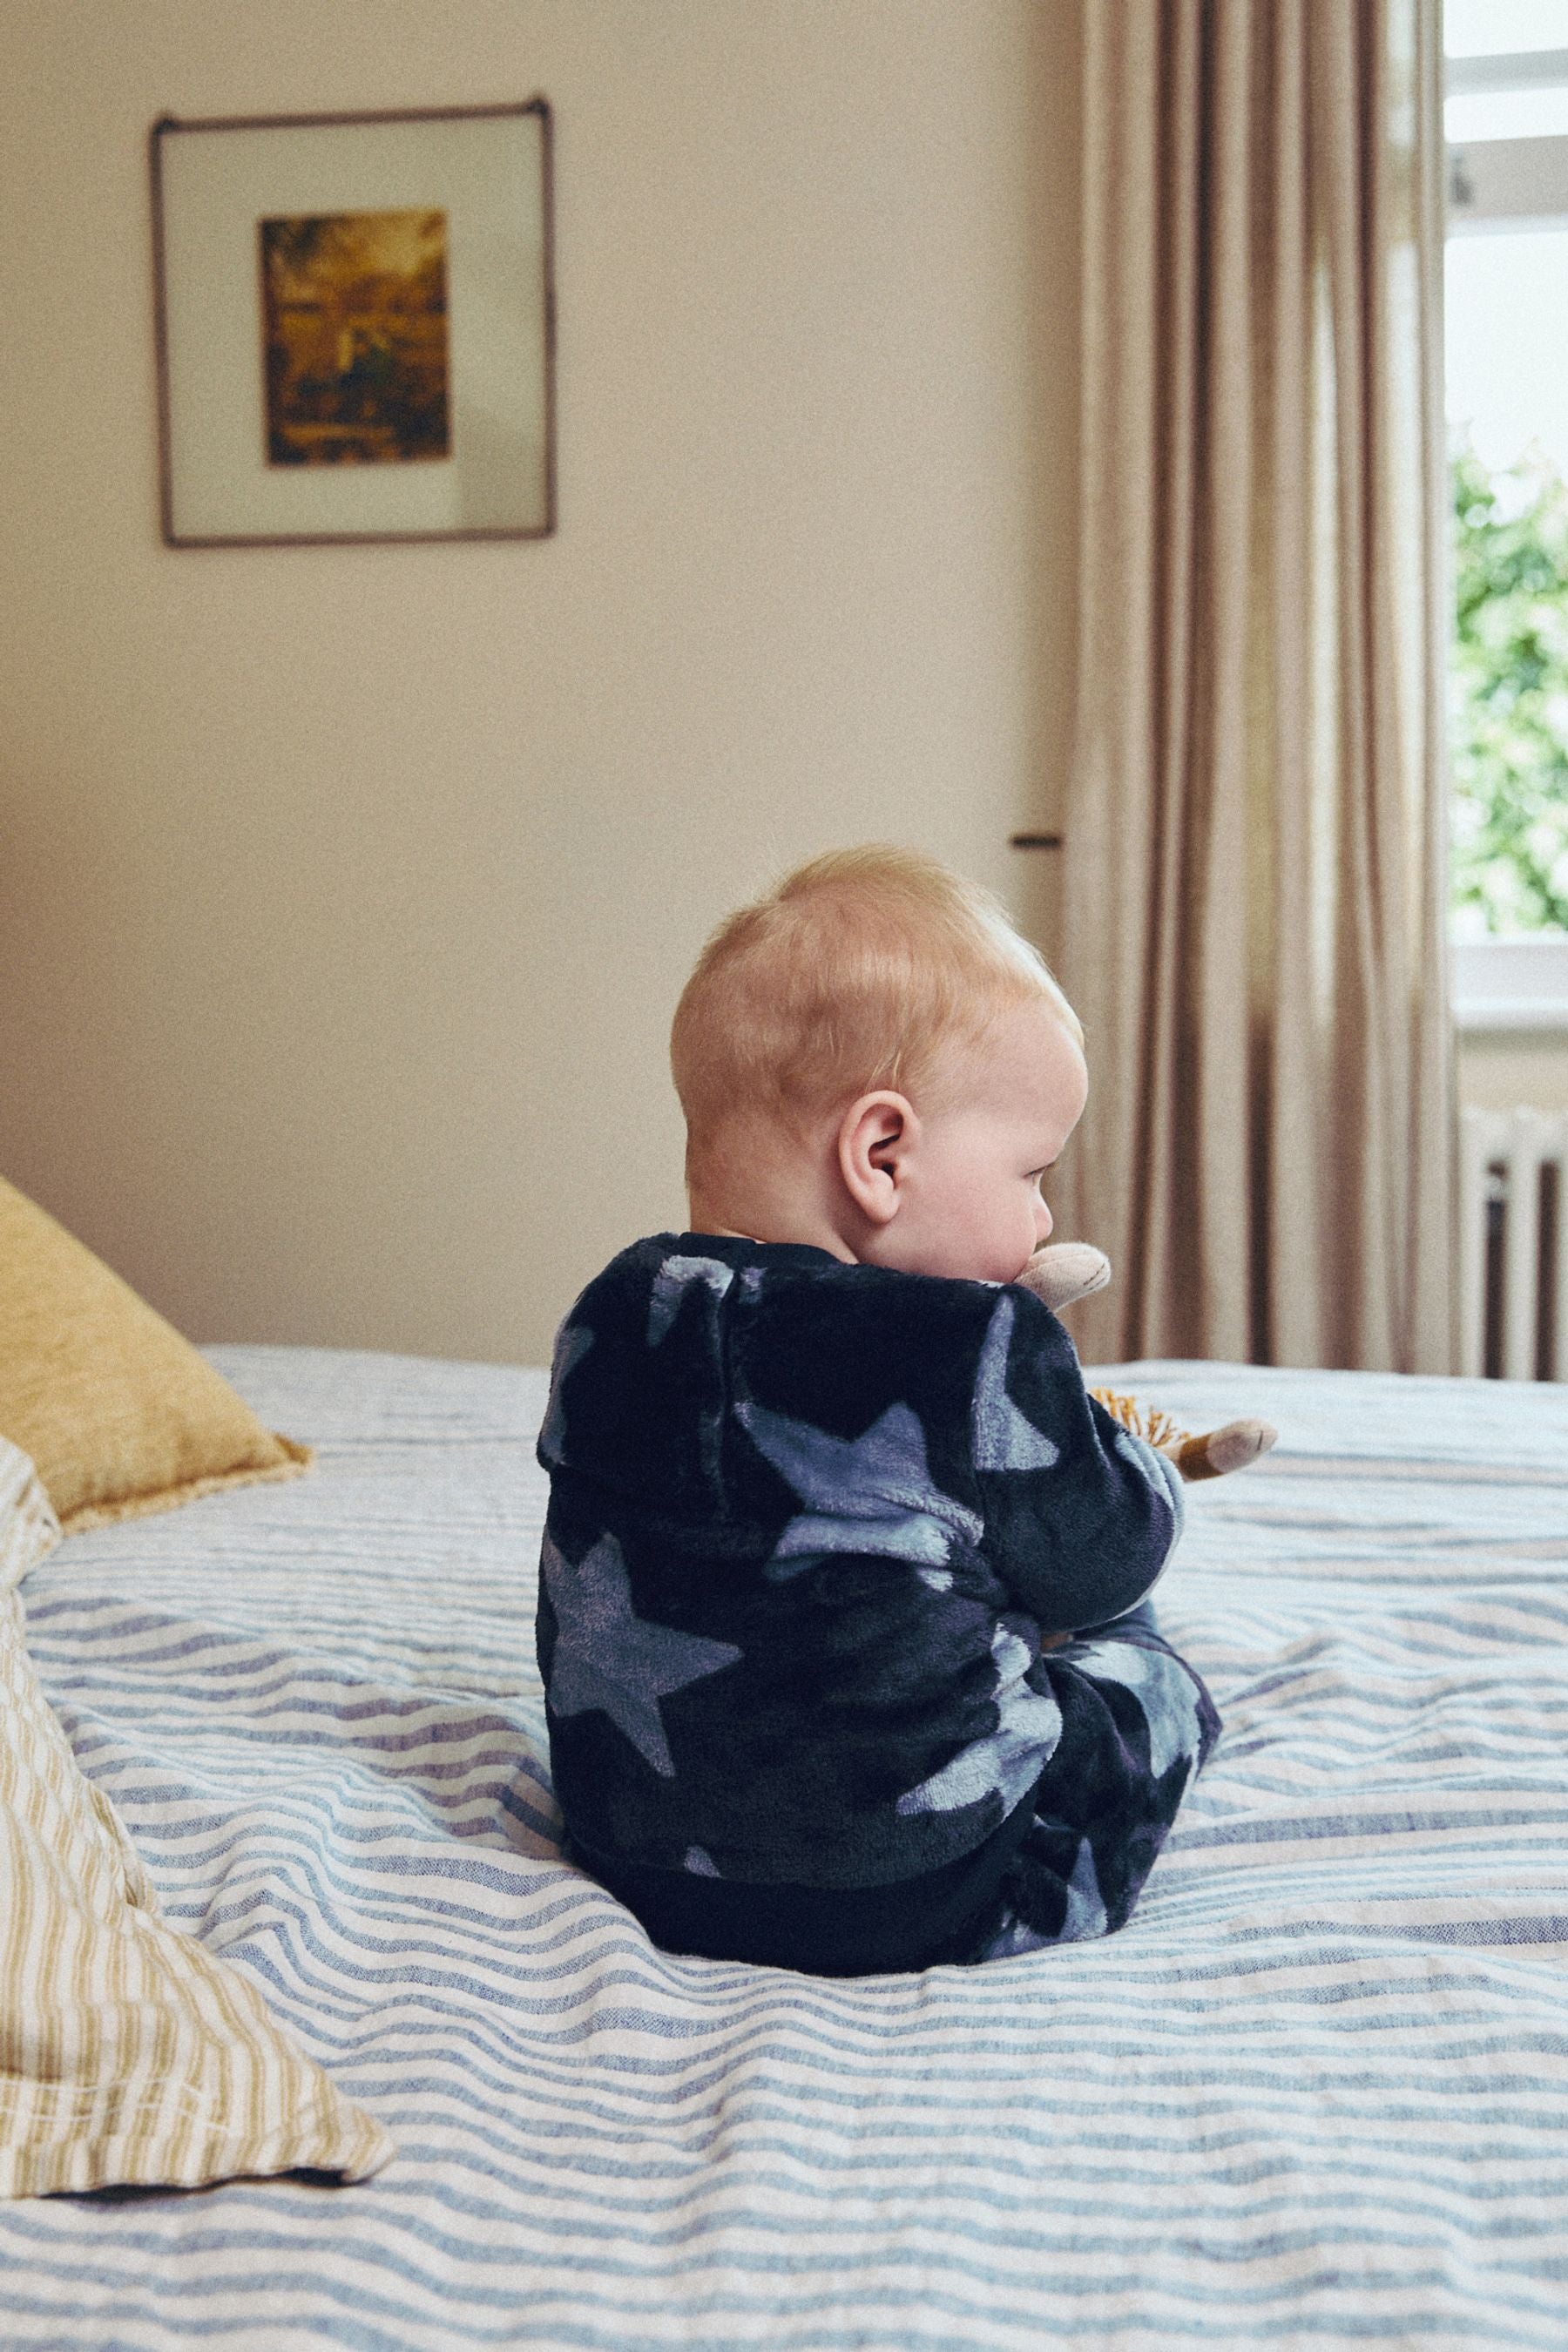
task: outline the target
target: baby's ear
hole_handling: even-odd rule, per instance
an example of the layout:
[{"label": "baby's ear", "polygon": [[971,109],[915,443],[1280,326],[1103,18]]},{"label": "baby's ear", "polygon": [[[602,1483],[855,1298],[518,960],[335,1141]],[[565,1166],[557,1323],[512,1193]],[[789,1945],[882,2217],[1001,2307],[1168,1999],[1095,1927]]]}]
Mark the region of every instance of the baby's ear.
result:
[{"label": "baby's ear", "polygon": [[897,1213],[902,1198],[904,1162],[919,1138],[920,1123],[909,1099],[890,1090],[881,1090],[858,1098],[843,1115],[836,1144],[839,1172],[855,1207],[877,1227],[886,1226]]},{"label": "baby's ear", "polygon": [[1066,1243],[1046,1245],[1035,1253],[1017,1280],[1054,1312],[1103,1288],[1111,1278],[1111,1267],[1106,1255],[1089,1244]]}]

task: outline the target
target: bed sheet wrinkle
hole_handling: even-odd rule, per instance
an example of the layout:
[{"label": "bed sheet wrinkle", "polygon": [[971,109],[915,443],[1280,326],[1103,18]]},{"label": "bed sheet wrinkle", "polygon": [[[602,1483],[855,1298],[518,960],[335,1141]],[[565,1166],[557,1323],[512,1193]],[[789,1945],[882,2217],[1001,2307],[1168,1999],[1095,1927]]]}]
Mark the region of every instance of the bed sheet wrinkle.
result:
[{"label": "bed sheet wrinkle", "polygon": [[1152,2352],[1190,2340],[1224,2352],[1315,2344],[1560,2347],[1568,2250],[1568,1398],[1548,1391],[1184,1364],[1119,1369],[1114,1380],[1196,1423],[1259,1411],[1282,1429],[1279,1454],[1246,1477],[1198,1491],[1159,1605],[1165,1628],[1209,1680],[1228,1726],[1122,1935],[974,1970],[832,1983],[661,1955],[608,1895],[557,1858],[531,1626],[543,1490],[530,1451],[544,1381],[500,1367],[238,1347],[212,1357],[263,1418],[321,1447],[312,1476],[76,1538],[28,1580],[36,1652],[85,1768],[120,1803],[171,1913],[257,1975],[281,2019],[398,2139],[398,2161],[346,2195],[294,2180],[106,2206],[73,2199],[0,2210],[5,2351],[157,2352],[210,2341],[239,2352],[449,2352],[453,2344],[718,2352],[1035,2352],[1043,2340]]}]

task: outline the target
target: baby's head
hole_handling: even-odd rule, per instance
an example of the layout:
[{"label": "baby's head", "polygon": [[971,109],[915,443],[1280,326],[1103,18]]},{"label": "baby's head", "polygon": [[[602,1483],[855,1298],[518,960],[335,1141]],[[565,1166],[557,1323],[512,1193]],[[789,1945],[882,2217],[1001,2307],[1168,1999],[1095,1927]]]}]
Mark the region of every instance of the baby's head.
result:
[{"label": "baby's head", "polygon": [[818,1245],[847,1260],[968,1279],[1014,1280],[1052,1228],[1038,1186],[1080,1116],[1087,1087],[1079,1024],[1047,967],[989,893],[915,852],[871,845],[821,856],[727,919],[709,941],[678,1006],[671,1040],[672,1069],[688,1125],[687,1174],[692,1229]]}]

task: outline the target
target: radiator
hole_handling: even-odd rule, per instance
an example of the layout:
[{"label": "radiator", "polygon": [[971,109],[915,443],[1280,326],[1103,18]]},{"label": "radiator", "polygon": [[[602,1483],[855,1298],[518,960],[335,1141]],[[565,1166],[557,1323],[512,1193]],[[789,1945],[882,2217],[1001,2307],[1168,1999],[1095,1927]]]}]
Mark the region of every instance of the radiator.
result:
[{"label": "radiator", "polygon": [[1468,1108],[1461,1114],[1460,1201],[1461,1368],[1466,1373],[1515,1379],[1568,1380],[1568,1114],[1547,1114],[1526,1107],[1501,1112]]}]

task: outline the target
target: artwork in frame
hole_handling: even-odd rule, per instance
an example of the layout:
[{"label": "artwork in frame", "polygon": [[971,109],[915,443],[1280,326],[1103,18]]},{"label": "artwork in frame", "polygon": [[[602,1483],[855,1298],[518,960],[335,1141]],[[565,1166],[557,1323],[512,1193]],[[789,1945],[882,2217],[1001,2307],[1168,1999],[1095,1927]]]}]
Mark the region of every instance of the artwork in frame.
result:
[{"label": "artwork in frame", "polygon": [[513,105],[329,116],[157,121],[151,135],[163,540],[173,547],[547,536],[555,527],[551,113],[537,97]]}]

